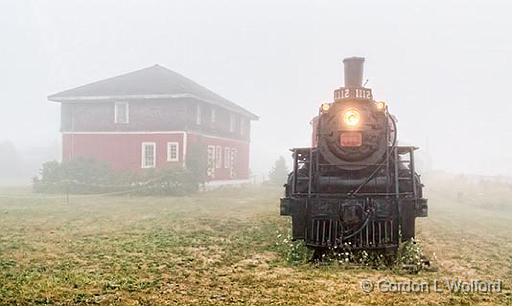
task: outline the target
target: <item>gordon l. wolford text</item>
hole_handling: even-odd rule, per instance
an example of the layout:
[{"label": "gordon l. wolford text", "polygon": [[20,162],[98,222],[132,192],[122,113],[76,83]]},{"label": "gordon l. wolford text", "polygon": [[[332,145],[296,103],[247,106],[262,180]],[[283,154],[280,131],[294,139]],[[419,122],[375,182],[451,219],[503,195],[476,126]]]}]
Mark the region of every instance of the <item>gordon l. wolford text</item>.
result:
[{"label": "gordon l. wolford text", "polygon": [[361,289],[367,293],[374,291],[385,293],[405,293],[412,292],[416,293],[421,292],[427,293],[432,292],[443,292],[448,291],[454,293],[500,293],[502,290],[502,280],[482,280],[474,279],[470,280],[454,279],[444,279],[440,280],[436,279],[432,280],[401,280],[383,279],[376,281],[366,279],[361,281]]}]

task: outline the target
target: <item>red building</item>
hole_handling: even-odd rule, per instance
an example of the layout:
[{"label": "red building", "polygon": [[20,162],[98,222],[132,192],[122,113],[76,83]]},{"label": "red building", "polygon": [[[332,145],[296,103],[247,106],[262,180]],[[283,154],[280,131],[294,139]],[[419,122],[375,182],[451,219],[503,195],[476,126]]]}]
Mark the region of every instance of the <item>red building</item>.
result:
[{"label": "red building", "polygon": [[192,149],[203,150],[208,165],[205,171],[211,181],[234,180],[249,179],[249,152],[251,121],[259,119],[256,115],[235,104],[187,78],[162,66],[156,65],[147,68],[61,92],[47,97],[51,101],[61,103],[61,127],[63,147],[63,160],[84,157],[108,162],[113,169],[139,171],[148,168],[162,168],[177,164],[187,166],[187,157]]}]

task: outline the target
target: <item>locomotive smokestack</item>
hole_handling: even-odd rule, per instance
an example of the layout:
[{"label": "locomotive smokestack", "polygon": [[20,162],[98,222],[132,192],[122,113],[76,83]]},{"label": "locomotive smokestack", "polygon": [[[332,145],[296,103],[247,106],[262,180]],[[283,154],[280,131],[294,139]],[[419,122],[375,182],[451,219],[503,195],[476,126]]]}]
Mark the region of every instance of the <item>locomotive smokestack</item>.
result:
[{"label": "locomotive smokestack", "polygon": [[344,69],[345,87],[348,88],[362,87],[363,75],[364,64],[365,58],[361,57],[350,57],[343,60],[344,65]]}]

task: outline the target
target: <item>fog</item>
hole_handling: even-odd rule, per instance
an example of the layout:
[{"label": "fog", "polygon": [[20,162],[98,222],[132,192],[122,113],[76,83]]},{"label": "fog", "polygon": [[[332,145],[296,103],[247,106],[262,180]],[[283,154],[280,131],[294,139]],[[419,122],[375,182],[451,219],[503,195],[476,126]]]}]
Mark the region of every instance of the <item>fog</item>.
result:
[{"label": "fog", "polygon": [[430,160],[428,169],[484,175],[512,175],[512,128],[508,121],[512,113],[508,91],[512,66],[511,4],[505,1],[167,1],[0,1],[0,143],[11,142],[24,166],[22,178],[33,176],[42,161],[60,158],[59,105],[46,99],[50,94],[152,65],[159,64],[184,75],[260,116],[260,120],[252,124],[251,167],[253,174],[265,175],[279,155],[289,156],[288,148],[309,145],[311,133],[309,122],[316,113],[320,103],[332,101],[332,91],[343,84],[342,58],[352,56],[366,57],[365,77],[376,99],[387,101],[391,111],[398,119],[400,142],[420,146],[425,160]]}]

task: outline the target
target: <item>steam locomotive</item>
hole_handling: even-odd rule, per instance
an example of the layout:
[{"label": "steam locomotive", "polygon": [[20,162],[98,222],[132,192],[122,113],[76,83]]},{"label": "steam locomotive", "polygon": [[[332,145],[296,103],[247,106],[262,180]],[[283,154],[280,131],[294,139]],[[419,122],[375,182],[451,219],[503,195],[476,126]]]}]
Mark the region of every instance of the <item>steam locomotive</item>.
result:
[{"label": "steam locomotive", "polygon": [[373,100],[372,90],[362,86],[364,62],[364,58],[358,57],[344,58],[345,86],[334,91],[334,102],[321,104],[318,116],[313,119],[313,143],[311,147],[290,149],[293,153],[293,171],[289,174],[285,189],[285,197],[281,198],[280,207],[280,215],[291,216],[292,222],[292,236],[294,240],[304,240],[306,245],[319,251],[337,247],[344,249],[359,250],[376,250],[396,253],[399,243],[414,238],[416,217],[426,217],[428,213],[427,199],[423,198],[420,176],[415,172],[414,151],[419,148],[412,146],[401,146],[397,144],[397,128],[395,118],[389,113],[387,103]]}]

